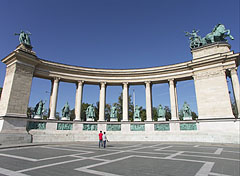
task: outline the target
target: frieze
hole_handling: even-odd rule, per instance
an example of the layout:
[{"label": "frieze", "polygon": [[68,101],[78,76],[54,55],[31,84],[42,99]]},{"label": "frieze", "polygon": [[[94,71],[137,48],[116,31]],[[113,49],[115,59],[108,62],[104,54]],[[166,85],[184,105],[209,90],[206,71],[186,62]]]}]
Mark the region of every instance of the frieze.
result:
[{"label": "frieze", "polygon": [[198,80],[212,78],[214,77],[225,76],[225,71],[223,70],[217,70],[213,71],[209,71],[201,72],[196,73],[195,71],[193,78],[194,76],[194,80]]}]

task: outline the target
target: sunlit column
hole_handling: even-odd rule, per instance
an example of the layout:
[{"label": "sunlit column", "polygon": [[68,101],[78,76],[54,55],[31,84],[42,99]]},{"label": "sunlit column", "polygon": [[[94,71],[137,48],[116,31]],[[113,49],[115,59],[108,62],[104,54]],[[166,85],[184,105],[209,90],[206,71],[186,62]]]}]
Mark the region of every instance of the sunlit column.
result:
[{"label": "sunlit column", "polygon": [[100,85],[100,91],[99,106],[99,121],[105,121],[105,108],[106,92],[106,82],[101,82]]},{"label": "sunlit column", "polygon": [[177,97],[176,84],[174,80],[175,79],[169,79],[169,89],[170,95],[171,111],[171,116],[172,116],[171,120],[178,120],[178,110]]},{"label": "sunlit column", "polygon": [[146,82],[145,81],[145,85],[146,99],[146,114],[147,118],[146,116],[146,121],[152,121],[152,86],[150,81]]},{"label": "sunlit column", "polygon": [[85,81],[77,81],[79,82],[75,85],[77,85],[76,92],[75,107],[75,120],[81,120],[81,110],[82,98],[83,86],[83,82]]},{"label": "sunlit column", "polygon": [[123,91],[122,95],[123,93],[123,100],[122,98],[123,103],[122,101],[123,106],[122,109],[123,107],[122,112],[122,121],[128,121],[128,102],[129,88],[128,83],[123,83]]},{"label": "sunlit column", "polygon": [[239,81],[237,73],[237,68],[234,68],[230,70],[231,75],[231,79],[233,90],[235,100],[237,108],[238,114],[238,118],[240,118],[240,92]]},{"label": "sunlit column", "polygon": [[51,109],[50,114],[49,120],[50,119],[56,119],[56,110],[57,102],[58,92],[59,82],[60,78],[54,78],[52,91],[50,103],[51,105],[50,111]]}]

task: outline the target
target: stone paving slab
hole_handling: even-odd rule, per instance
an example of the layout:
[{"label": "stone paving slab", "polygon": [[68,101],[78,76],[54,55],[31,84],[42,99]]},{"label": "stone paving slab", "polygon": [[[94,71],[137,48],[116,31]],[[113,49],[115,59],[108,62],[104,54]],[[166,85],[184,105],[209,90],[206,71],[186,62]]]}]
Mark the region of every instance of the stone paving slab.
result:
[{"label": "stone paving slab", "polygon": [[206,176],[240,176],[239,168],[240,164],[240,149],[238,145],[195,143],[184,143],[144,142],[109,142],[107,148],[98,148],[98,142],[77,142],[75,143],[59,143],[49,144],[13,146],[0,148],[0,175],[17,176],[24,176],[28,175],[41,176],[57,175],[64,176],[73,176],[77,175],[86,176],[100,175],[115,176],[123,175],[130,176],[134,175],[143,176],[147,175],[152,176]]}]

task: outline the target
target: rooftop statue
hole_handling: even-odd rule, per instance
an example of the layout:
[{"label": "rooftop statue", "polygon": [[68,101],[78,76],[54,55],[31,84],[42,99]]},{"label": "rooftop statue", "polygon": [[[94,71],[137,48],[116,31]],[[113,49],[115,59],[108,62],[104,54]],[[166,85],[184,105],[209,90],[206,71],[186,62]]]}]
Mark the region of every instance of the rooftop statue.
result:
[{"label": "rooftop statue", "polygon": [[64,118],[70,119],[70,108],[68,102],[67,102],[62,109],[62,117],[66,117]]},{"label": "rooftop statue", "polygon": [[19,35],[19,42],[22,44],[29,46],[31,46],[31,43],[29,35],[31,35],[31,33],[29,32],[24,32],[22,29],[21,32],[19,34],[17,33],[14,34],[17,35]]},{"label": "rooftop statue", "polygon": [[186,32],[185,33],[186,36],[189,36],[190,44],[190,48],[192,49],[196,48],[200,46],[204,46],[204,45],[216,42],[227,42],[226,36],[227,37],[228,37],[232,40],[234,40],[233,36],[230,34],[230,30],[225,28],[226,27],[222,24],[217,24],[210,33],[208,33],[205,37],[201,38],[197,33],[200,31],[193,30],[192,33]]}]

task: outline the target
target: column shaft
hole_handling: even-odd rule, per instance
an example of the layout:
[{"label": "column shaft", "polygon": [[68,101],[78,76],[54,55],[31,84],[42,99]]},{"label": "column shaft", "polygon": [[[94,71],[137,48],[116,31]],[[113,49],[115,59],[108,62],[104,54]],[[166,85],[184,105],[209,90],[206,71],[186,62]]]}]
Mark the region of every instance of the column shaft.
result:
[{"label": "column shaft", "polygon": [[83,85],[83,81],[78,81],[77,86],[76,92],[75,107],[75,120],[81,120],[81,111],[82,97]]},{"label": "column shaft", "polygon": [[150,82],[146,82],[145,85],[146,83],[145,87],[146,97],[146,114],[147,118],[146,116],[146,121],[152,121],[152,87]]},{"label": "column shaft", "polygon": [[170,79],[169,82],[169,91],[170,95],[171,111],[171,116],[172,116],[171,120],[178,120],[178,110],[177,97],[176,84],[174,80],[172,79]]},{"label": "column shaft", "polygon": [[129,90],[128,83],[123,83],[123,97],[122,101],[123,101],[122,117],[122,121],[128,121],[128,105],[129,107],[128,102]]},{"label": "column shaft", "polygon": [[99,106],[99,121],[105,121],[105,108],[106,92],[106,83],[104,82],[103,81],[100,85],[100,91]]},{"label": "column shaft", "polygon": [[236,104],[237,108],[238,116],[239,119],[240,117],[240,92],[239,81],[237,73],[237,70],[235,69],[231,69],[231,79],[233,91]]},{"label": "column shaft", "polygon": [[50,115],[49,119],[56,119],[56,112],[57,100],[58,94],[59,80],[61,79],[57,78],[54,78],[53,87],[51,97],[51,103],[50,101],[51,107]]}]

